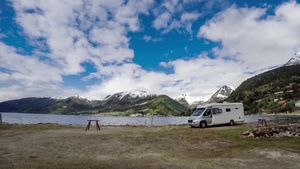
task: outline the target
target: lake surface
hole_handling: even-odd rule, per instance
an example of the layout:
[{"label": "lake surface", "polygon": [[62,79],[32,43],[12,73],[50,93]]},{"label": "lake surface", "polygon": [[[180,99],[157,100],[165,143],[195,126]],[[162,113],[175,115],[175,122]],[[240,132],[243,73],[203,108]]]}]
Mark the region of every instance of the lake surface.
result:
[{"label": "lake surface", "polygon": [[[187,124],[188,117],[131,117],[109,116],[95,116],[73,115],[61,115],[39,114],[15,113],[2,113],[2,122],[7,123],[27,124],[50,123],[54,123],[66,125],[86,125],[88,120],[100,120],[100,125],[157,125],[180,124]],[[270,122],[279,123],[300,123],[300,116],[285,116],[287,115],[279,116],[267,116],[249,115],[245,115],[245,123],[256,123],[260,119],[265,119]],[[92,125],[96,125],[93,122]]]}]

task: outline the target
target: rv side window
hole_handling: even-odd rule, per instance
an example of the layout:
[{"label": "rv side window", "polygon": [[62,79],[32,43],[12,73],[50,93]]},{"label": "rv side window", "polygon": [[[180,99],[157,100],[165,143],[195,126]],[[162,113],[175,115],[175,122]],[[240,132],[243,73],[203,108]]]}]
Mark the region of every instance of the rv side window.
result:
[{"label": "rv side window", "polygon": [[231,112],[231,109],[230,108],[226,108],[226,112]]},{"label": "rv side window", "polygon": [[214,115],[222,113],[222,109],[216,108],[215,109],[214,107],[213,112]]},{"label": "rv side window", "polygon": [[204,114],[203,116],[211,116],[211,109],[207,109]]}]

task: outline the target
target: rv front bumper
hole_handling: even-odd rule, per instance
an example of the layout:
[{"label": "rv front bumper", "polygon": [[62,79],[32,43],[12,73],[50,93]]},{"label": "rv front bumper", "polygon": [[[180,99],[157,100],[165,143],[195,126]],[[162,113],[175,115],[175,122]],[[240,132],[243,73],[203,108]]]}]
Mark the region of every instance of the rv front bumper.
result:
[{"label": "rv front bumper", "polygon": [[201,121],[197,120],[188,120],[188,123],[190,126],[199,127],[199,122]]}]

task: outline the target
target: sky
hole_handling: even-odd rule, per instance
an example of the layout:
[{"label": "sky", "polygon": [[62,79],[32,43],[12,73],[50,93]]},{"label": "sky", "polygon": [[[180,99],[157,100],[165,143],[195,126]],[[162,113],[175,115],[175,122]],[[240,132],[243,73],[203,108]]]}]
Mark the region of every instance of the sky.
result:
[{"label": "sky", "polygon": [[191,96],[208,98],[223,85],[228,85],[236,88],[245,80],[262,72],[279,67],[285,63],[300,50],[300,1],[290,0],[165,0],[158,1],[152,0],[21,0],[0,0],[0,101],[30,97],[60,97],[79,96],[91,99],[103,99],[108,95],[120,92],[138,89],[147,91],[154,94],[166,94],[173,98],[183,93]]}]

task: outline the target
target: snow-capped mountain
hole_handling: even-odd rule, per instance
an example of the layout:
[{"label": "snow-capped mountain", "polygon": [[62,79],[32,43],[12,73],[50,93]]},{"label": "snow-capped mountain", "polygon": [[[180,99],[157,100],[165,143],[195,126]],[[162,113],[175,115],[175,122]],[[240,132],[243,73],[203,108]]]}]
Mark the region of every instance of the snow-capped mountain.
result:
[{"label": "snow-capped mountain", "polygon": [[174,100],[175,100],[180,103],[184,105],[188,104],[189,105],[197,105],[207,101],[207,99],[203,97],[200,97],[190,96],[187,94],[180,94],[179,96],[174,98]]},{"label": "snow-capped mountain", "polygon": [[212,102],[218,102],[222,101],[228,97],[235,89],[234,88],[230,86],[225,85],[221,87],[217,92],[212,95],[209,101]]},{"label": "snow-capped mountain", "polygon": [[282,66],[287,66],[296,65],[300,64],[300,52],[298,52],[293,56],[295,57],[293,57],[285,64]]},{"label": "snow-capped mountain", "polygon": [[138,90],[127,91],[116,93],[115,94],[106,96],[104,100],[107,100],[111,98],[112,97],[119,98],[117,99],[121,100],[125,97],[134,98],[144,98],[150,96],[152,96],[152,94],[150,94],[150,93],[146,91],[140,90],[136,89]]},{"label": "snow-capped mountain", "polygon": [[175,100],[182,105],[184,105],[186,107],[190,106],[189,105],[189,104],[185,98],[183,93],[182,95],[181,93],[181,95],[173,99]]}]

